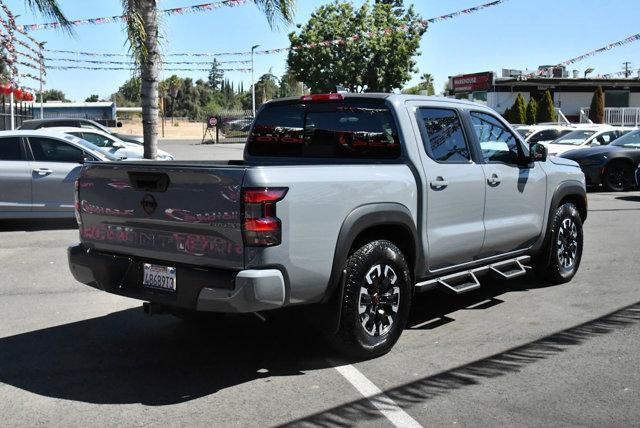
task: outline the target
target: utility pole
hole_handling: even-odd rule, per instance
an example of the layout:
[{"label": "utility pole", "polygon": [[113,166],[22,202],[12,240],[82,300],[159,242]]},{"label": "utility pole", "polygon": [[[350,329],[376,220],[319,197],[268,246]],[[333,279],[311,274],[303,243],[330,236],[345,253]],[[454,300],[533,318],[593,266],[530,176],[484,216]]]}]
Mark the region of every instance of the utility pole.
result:
[{"label": "utility pole", "polygon": [[252,93],[252,113],[254,120],[255,118],[256,113],[255,92],[254,68],[254,50],[261,45],[254,45],[251,49],[251,71]]},{"label": "utility pole", "polygon": [[43,54],[44,44],[47,42],[43,42],[38,45],[39,47],[39,75],[40,79],[39,83],[40,101],[40,119],[44,119],[43,112],[43,82],[44,62],[44,58]]},{"label": "utility pole", "polygon": [[625,78],[628,78],[631,74],[630,67],[631,63],[627,61],[625,62],[623,62],[624,70],[624,74]]}]

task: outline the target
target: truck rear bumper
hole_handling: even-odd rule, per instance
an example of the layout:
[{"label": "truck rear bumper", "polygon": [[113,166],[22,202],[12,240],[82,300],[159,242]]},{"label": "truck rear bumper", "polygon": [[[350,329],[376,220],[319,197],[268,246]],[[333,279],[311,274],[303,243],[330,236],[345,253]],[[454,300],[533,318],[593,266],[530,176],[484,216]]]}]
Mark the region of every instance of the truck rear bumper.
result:
[{"label": "truck rear bumper", "polygon": [[168,262],[138,259],[134,257],[97,252],[82,245],[68,247],[68,259],[71,272],[76,280],[92,287],[118,295],[191,310],[218,312],[254,312],[274,309],[284,306],[286,297],[286,288],[283,274],[279,269],[249,270],[236,271],[180,265],[176,266],[176,292],[169,292],[142,287],[142,266],[143,262],[176,265]]}]

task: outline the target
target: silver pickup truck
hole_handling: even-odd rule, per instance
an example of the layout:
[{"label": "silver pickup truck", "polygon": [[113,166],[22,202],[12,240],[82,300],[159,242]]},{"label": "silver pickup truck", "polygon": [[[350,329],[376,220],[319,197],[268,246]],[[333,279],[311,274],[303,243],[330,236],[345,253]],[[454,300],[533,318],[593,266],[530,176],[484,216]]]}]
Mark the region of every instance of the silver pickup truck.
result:
[{"label": "silver pickup truck", "polygon": [[260,111],[248,137],[243,161],[87,163],[76,184],[76,206],[81,243],[68,249],[70,270],[78,281],[104,291],[145,301],[146,310],[182,315],[203,312],[263,312],[295,305],[312,305],[326,322],[323,327],[333,343],[346,353],[365,358],[385,354],[398,339],[407,320],[414,294],[438,287],[457,294],[475,290],[485,277],[513,278],[530,270],[548,282],[559,283],[571,280],[580,264],[587,207],[584,176],[575,162],[547,156],[543,145],[527,145],[497,113],[482,105],[450,99],[390,94],[320,94],[268,102]]}]

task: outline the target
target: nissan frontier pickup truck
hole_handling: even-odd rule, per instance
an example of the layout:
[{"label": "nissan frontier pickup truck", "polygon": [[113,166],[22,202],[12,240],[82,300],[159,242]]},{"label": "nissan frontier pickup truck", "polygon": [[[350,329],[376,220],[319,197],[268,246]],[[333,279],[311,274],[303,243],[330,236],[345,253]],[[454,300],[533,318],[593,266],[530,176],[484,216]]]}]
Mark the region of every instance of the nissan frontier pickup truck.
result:
[{"label": "nissan frontier pickup truck", "polygon": [[389,94],[317,94],[268,102],[260,109],[246,142],[243,161],[144,161],[121,163],[93,162],[85,164],[76,184],[76,208],[81,242],[67,250],[71,272],[79,282],[112,293],[144,301],[147,311],[182,315],[204,313],[263,313],[297,305],[314,305],[326,322],[325,329],[332,343],[347,354],[366,359],[388,352],[401,335],[416,293],[439,288],[458,295],[478,288],[485,280],[513,278],[531,272],[550,283],[570,282],[580,265],[587,208],[584,175],[574,161],[549,156],[542,144],[527,145],[502,117],[483,105],[444,98]]}]

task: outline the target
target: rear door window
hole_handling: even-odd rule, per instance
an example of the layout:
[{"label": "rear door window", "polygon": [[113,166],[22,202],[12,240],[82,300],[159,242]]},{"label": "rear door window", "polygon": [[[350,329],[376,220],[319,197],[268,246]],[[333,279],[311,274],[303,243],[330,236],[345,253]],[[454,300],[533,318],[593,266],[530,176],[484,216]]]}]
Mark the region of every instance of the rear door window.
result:
[{"label": "rear door window", "polygon": [[24,158],[21,146],[21,142],[19,137],[5,137],[0,139],[0,161],[17,161],[24,160]]},{"label": "rear door window", "polygon": [[29,137],[29,142],[35,161],[54,162],[80,163],[83,155],[83,151],[72,145],[58,140],[42,137]]},{"label": "rear door window", "polygon": [[344,102],[319,102],[280,104],[265,107],[258,116],[249,136],[247,149],[250,156],[369,159],[392,159],[400,156],[400,142],[394,119],[388,108],[381,102],[369,102],[345,100]]}]

